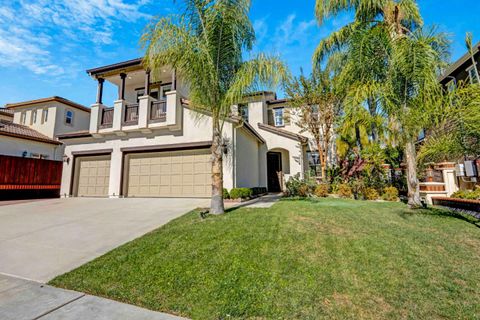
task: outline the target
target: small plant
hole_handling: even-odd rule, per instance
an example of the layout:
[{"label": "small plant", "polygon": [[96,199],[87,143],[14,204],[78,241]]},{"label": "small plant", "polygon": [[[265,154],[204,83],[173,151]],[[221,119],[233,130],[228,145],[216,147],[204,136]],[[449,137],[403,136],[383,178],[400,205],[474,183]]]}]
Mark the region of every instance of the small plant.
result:
[{"label": "small plant", "polygon": [[329,185],[324,183],[317,185],[314,191],[314,195],[318,197],[327,197],[328,195],[329,189]]},{"label": "small plant", "polygon": [[223,198],[226,199],[230,199],[230,195],[227,189],[225,187],[223,190]]},{"label": "small plant", "polygon": [[230,198],[233,199],[247,199],[251,197],[252,195],[252,190],[249,188],[233,188],[230,192]]},{"label": "small plant", "polygon": [[470,200],[480,200],[480,187],[476,186],[475,190],[460,190],[456,192],[451,195],[451,198],[463,199]]},{"label": "small plant", "polygon": [[382,197],[384,201],[398,201],[399,197],[399,192],[397,188],[392,186],[384,188],[384,193]]},{"label": "small plant", "polygon": [[300,175],[298,174],[292,177],[287,181],[286,186],[287,195],[291,197],[307,197],[311,195],[315,188],[316,183],[314,178],[300,179]]},{"label": "small plant", "polygon": [[352,189],[348,184],[344,183],[338,185],[338,189],[337,193],[340,197],[345,198],[352,198],[353,194]]},{"label": "small plant", "polygon": [[379,197],[379,195],[376,189],[372,188],[365,188],[363,192],[364,199],[369,200],[377,200]]}]

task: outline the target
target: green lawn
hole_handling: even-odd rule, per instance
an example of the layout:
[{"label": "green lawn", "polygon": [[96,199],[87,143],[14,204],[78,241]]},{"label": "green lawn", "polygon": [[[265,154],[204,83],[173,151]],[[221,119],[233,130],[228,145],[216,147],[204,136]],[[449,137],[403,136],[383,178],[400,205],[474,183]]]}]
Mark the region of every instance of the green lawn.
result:
[{"label": "green lawn", "polygon": [[480,318],[480,227],[442,211],[424,211],[412,213],[402,204],[326,199],[317,201],[281,201],[269,209],[239,209],[222,216],[201,220],[197,212],[192,212],[145,236],[121,247],[69,273],[52,280],[51,284],[113,299],[160,311],[181,315],[195,319],[361,319],[383,318],[396,319],[429,319],[436,318],[469,319]]}]

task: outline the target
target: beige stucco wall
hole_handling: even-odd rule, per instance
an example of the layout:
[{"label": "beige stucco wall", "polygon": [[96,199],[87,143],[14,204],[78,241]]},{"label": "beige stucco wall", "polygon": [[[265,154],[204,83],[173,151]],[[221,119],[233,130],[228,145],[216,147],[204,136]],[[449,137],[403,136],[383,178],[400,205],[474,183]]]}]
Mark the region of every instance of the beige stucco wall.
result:
[{"label": "beige stucco wall", "polygon": [[245,187],[249,188],[256,187],[266,187],[265,180],[260,178],[263,171],[260,170],[260,157],[259,146],[262,144],[257,141],[259,140],[243,129],[236,130],[235,141],[235,183],[236,187]]},{"label": "beige stucco wall", "polygon": [[8,136],[0,135],[0,154],[21,157],[23,156],[23,152],[27,150],[27,157],[31,157],[31,153],[38,154],[47,155],[49,160],[62,160],[63,152],[63,148],[61,145],[57,145],[40,142],[18,138]]},{"label": "beige stucco wall", "polygon": [[[16,107],[14,110],[14,123],[21,124],[21,114],[25,112],[26,116],[26,120],[25,125],[51,138],[55,138],[56,135],[83,130],[87,130],[89,126],[90,113],[79,109],[75,108],[53,101],[54,102],[41,103],[23,107]],[[65,113],[68,109],[74,112],[74,120],[72,125],[67,125],[65,122]],[[43,121],[43,110],[48,110],[47,122]],[[33,122],[33,113],[35,109],[37,112],[36,122]]]},{"label": "beige stucco wall", "polygon": [[[151,133],[131,132],[124,136],[120,137],[113,134],[106,135],[100,138],[91,138],[69,139],[62,141],[66,144],[65,153],[72,160],[72,152],[113,149],[111,161],[109,196],[114,197],[118,196],[120,192],[120,188],[122,172],[122,148],[144,146],[142,147],[167,145],[185,143],[212,141],[211,118],[207,116],[201,115],[187,108],[183,108],[183,124],[181,130],[171,131],[167,128],[156,130]],[[224,163],[223,167],[224,175],[224,186],[229,189],[233,188],[233,164],[232,153],[230,150],[227,155],[224,155]],[[64,163],[64,169],[62,178],[61,195],[69,194],[70,184],[72,176],[72,168],[73,160],[68,163]],[[233,141],[233,128],[232,124],[227,122],[224,127],[224,138]]]}]

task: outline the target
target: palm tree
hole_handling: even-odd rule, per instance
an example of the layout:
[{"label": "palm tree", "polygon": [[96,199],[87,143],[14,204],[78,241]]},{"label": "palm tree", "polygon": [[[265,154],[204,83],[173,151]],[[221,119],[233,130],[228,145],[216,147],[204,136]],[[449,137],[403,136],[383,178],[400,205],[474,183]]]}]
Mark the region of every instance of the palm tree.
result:
[{"label": "palm tree", "polygon": [[353,107],[363,104],[367,104],[372,117],[376,117],[374,110],[381,109],[387,119],[385,123],[390,125],[391,135],[404,147],[407,165],[407,178],[409,207],[421,207],[417,170],[415,142],[428,116],[428,109],[432,107],[432,101],[437,101],[441,94],[440,86],[437,81],[437,74],[444,61],[446,44],[444,36],[423,33],[420,27],[423,23],[415,0],[317,0],[316,7],[317,19],[321,22],[326,18],[347,10],[353,10],[355,14],[355,21],[321,42],[314,56],[314,61],[319,62],[326,56],[333,52],[344,51],[348,57],[346,61],[347,65],[342,71],[349,94],[346,99],[351,99]]},{"label": "palm tree", "polygon": [[466,34],[465,43],[469,53],[472,63],[476,76],[478,82],[480,83],[480,77],[476,60],[475,61],[475,56],[473,48],[473,37],[472,33],[468,32]]},{"label": "palm tree", "polygon": [[[394,38],[422,25],[423,21],[420,15],[418,6],[414,0],[317,0],[315,11],[319,24],[326,18],[337,15],[348,10],[353,10],[355,14],[355,20],[322,40],[315,51],[313,58],[314,64],[319,64],[329,55],[349,48],[353,45],[357,46],[363,54],[364,60],[360,61],[356,57],[352,59],[359,62],[361,72],[351,73],[362,76],[362,86],[358,88],[366,95],[365,102],[372,118],[371,125],[371,137],[373,141],[379,142],[379,135],[377,122],[379,113],[378,96],[374,89],[385,79],[381,71],[385,69],[382,57],[386,47],[384,41],[366,41],[360,38],[366,36],[365,30],[380,33],[386,33],[389,37]],[[359,79],[349,79],[358,82]]]},{"label": "palm tree", "polygon": [[142,37],[141,42],[146,51],[144,61],[145,67],[151,70],[154,75],[166,65],[171,66],[188,85],[190,102],[196,108],[208,112],[212,120],[212,193],[210,214],[224,214],[223,193],[223,171],[222,132],[225,119],[229,116],[232,105],[241,102],[245,95],[256,90],[261,86],[273,86],[280,82],[287,73],[286,67],[277,58],[259,54],[249,61],[243,61],[244,54],[251,49],[255,39],[254,29],[248,16],[250,8],[250,0],[182,0],[184,10],[182,14],[163,17],[151,23]]}]

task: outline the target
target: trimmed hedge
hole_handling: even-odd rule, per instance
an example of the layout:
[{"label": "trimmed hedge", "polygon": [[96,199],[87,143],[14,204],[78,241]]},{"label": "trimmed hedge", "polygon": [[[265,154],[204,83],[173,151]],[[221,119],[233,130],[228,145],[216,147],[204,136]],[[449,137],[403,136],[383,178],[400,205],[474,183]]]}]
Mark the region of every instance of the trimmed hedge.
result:
[{"label": "trimmed hedge", "polygon": [[248,188],[233,188],[230,192],[230,198],[233,199],[247,199],[251,197],[252,197],[253,194],[252,189]]}]

